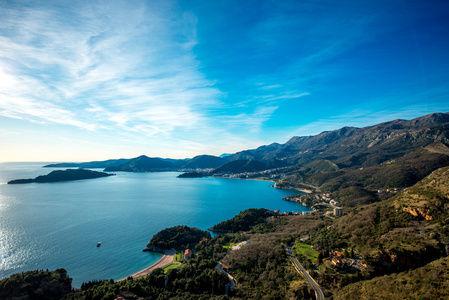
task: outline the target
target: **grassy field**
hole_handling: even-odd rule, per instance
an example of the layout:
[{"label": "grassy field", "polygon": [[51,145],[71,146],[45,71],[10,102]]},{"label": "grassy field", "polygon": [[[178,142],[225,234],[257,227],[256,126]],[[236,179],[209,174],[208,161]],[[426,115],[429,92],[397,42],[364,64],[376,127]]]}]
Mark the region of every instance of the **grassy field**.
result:
[{"label": "grassy field", "polygon": [[312,263],[317,263],[317,260],[319,252],[316,251],[311,248],[311,245],[309,245],[302,243],[297,243],[296,245],[295,243],[295,248],[296,254],[300,254],[303,255],[312,261]]},{"label": "grassy field", "polygon": [[181,253],[177,252],[175,255],[174,262],[169,264],[170,265],[165,266],[163,269],[165,273],[169,270],[171,269],[178,268],[180,265],[181,267],[180,259],[181,261]]},{"label": "grassy field", "polygon": [[166,273],[171,269],[177,268],[182,265],[179,263],[172,263],[168,265],[163,268],[164,272]]},{"label": "grassy field", "polygon": [[228,249],[229,249],[233,246],[237,244],[238,243],[225,243],[227,244],[223,245],[223,248]]}]

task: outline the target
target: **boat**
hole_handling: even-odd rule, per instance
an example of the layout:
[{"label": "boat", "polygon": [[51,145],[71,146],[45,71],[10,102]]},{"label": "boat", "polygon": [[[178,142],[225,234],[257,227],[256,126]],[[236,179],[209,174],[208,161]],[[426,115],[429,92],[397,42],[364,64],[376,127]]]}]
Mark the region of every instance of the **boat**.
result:
[{"label": "boat", "polygon": [[100,247],[101,246],[101,242],[98,242],[97,245],[97,247]]}]

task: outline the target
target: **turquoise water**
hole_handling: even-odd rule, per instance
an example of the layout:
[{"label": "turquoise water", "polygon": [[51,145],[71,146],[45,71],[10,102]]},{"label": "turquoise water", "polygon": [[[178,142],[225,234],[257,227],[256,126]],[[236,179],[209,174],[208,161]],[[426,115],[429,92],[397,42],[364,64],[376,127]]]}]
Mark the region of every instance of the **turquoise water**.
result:
[{"label": "turquoise water", "polygon": [[[298,204],[281,200],[284,196],[293,195],[296,191],[277,190],[269,186],[271,182],[248,180],[211,178],[181,179],[176,177],[179,173],[174,172],[158,173],[130,173],[118,172],[116,176],[87,180],[56,183],[35,183],[20,185],[6,185],[7,180],[23,178],[31,178],[48,173],[54,169],[42,168],[43,163],[1,163],[0,171],[0,279],[15,273],[35,269],[47,269],[65,268],[73,279],[73,287],[79,287],[83,281],[98,279],[121,279],[146,267],[159,260],[160,254],[141,251],[154,234],[167,227],[178,225],[194,226],[205,230],[218,222],[228,219],[248,208],[258,208],[279,209],[283,211],[299,211],[310,210]],[[97,242],[102,242],[102,247],[96,247]]]}]

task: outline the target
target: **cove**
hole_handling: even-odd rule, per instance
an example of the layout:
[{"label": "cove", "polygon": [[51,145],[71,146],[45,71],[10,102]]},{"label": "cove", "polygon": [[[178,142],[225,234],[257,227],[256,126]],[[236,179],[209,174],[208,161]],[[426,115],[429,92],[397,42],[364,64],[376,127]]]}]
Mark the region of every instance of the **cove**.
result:
[{"label": "cove", "polygon": [[[136,272],[150,265],[159,259],[160,253],[141,252],[153,235],[162,229],[177,225],[193,226],[204,230],[219,222],[233,217],[241,211],[250,208],[258,208],[279,209],[283,212],[288,211],[311,211],[299,204],[283,201],[283,197],[298,193],[297,191],[279,190],[269,186],[274,182],[234,179],[212,178],[177,178],[178,172],[154,173],[134,173],[116,172],[116,176],[79,181],[52,183],[32,183],[24,185],[6,185],[7,181],[18,178],[31,178],[48,173],[55,169],[41,168],[44,163],[2,163],[0,167],[0,278],[5,278],[14,273],[35,269],[47,269],[65,268],[73,279],[73,287],[79,287],[84,281],[105,279],[120,279]],[[101,247],[97,247],[97,242],[101,242]]]}]

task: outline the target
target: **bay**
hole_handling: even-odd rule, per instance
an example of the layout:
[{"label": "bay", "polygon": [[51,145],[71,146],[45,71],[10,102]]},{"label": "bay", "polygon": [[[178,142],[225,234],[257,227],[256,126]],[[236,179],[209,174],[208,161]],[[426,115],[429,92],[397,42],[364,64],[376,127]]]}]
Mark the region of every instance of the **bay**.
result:
[{"label": "bay", "polygon": [[[7,277],[14,273],[36,269],[48,269],[65,268],[73,279],[73,287],[80,287],[81,283],[91,280],[110,279],[121,279],[150,265],[159,259],[160,253],[141,252],[153,235],[162,229],[177,225],[193,226],[204,230],[249,208],[257,208],[280,209],[282,211],[311,211],[297,203],[283,201],[281,198],[298,193],[297,191],[279,190],[269,186],[274,182],[217,178],[177,178],[178,172],[150,173],[133,173],[119,172],[114,176],[95,179],[54,183],[35,183],[19,185],[7,185],[6,182],[13,179],[31,178],[48,173],[55,169],[41,167],[47,163],[0,163],[0,279]],[[101,247],[96,247],[98,241],[102,243]]]}]

